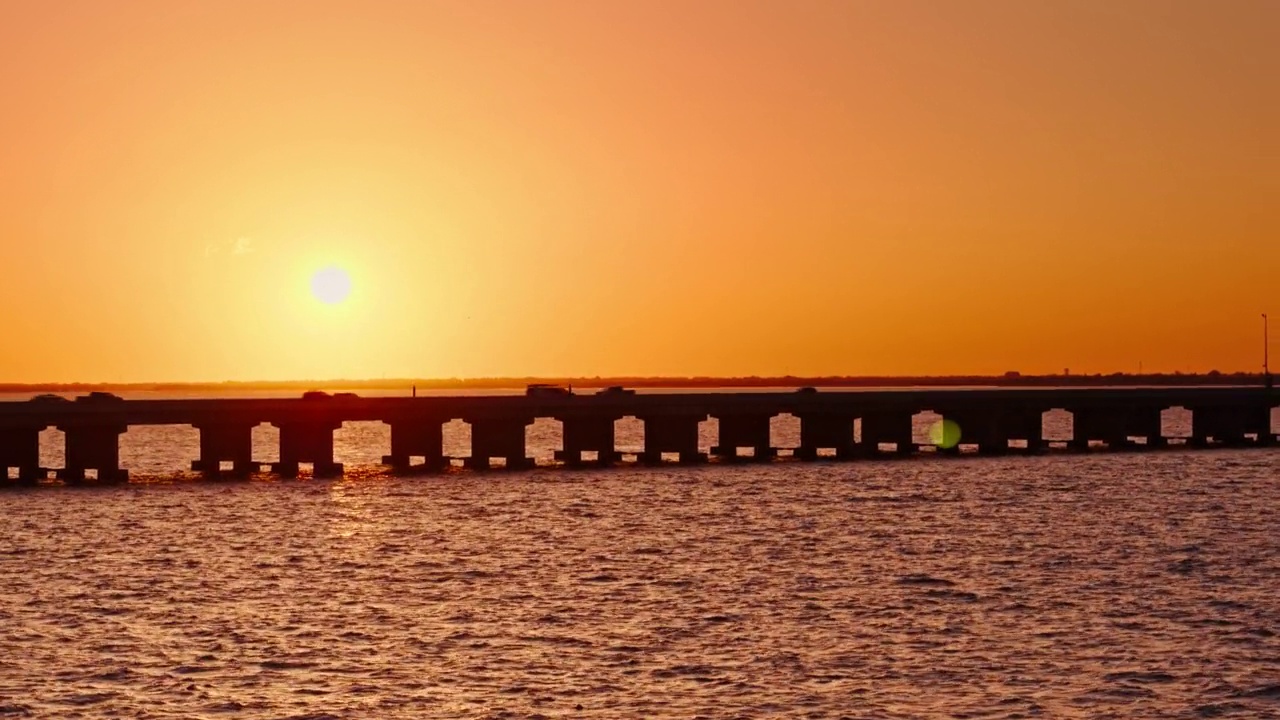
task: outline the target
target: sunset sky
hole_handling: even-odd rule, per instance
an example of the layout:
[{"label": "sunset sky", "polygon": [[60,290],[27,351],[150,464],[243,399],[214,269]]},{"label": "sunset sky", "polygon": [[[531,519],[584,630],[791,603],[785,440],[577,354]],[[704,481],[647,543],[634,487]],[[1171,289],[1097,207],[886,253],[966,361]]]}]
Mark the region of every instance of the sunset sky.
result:
[{"label": "sunset sky", "polygon": [[[504,2],[3,0],[0,4],[0,381],[112,381],[475,376],[1022,373],[1260,369],[1263,311],[1280,317],[1280,2],[992,0]],[[336,267],[350,279],[350,295],[329,305],[312,294],[313,274]]]}]

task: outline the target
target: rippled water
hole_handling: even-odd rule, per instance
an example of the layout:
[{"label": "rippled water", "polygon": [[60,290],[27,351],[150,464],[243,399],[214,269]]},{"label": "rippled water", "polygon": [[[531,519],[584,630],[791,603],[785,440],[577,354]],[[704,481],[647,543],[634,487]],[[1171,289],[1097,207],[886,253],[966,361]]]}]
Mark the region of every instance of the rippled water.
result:
[{"label": "rippled water", "polygon": [[[190,428],[135,429],[123,438],[123,461],[144,483],[106,487],[10,489],[0,492],[0,717],[296,718],[543,717],[1123,718],[1280,717],[1280,518],[1280,450],[1136,453],[676,468],[468,473],[396,478],[370,467],[385,450],[385,427],[360,423],[340,430],[337,454],[355,470],[342,480],[192,482],[178,471],[194,457],[196,436]],[[557,428],[544,422],[530,430],[536,456],[549,457]],[[465,426],[449,433],[452,453],[465,454]],[[260,459],[271,460],[270,429],[259,428]],[[635,428],[624,429],[621,445],[639,446]],[[58,453],[57,434],[48,434],[45,454]]]}]

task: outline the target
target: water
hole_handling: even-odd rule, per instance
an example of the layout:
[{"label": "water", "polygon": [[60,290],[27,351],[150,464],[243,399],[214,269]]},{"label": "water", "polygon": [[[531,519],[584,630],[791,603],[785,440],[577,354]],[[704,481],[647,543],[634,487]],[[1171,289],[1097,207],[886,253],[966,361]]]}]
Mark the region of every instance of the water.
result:
[{"label": "water", "polygon": [[[353,469],[344,480],[190,482],[181,470],[195,456],[196,432],[180,427],[138,428],[122,437],[123,462],[142,483],[107,487],[10,489],[0,492],[0,717],[295,718],[547,717],[1126,718],[1280,717],[1280,522],[1273,510],[1280,493],[1280,451],[1255,450],[954,459],[504,473],[389,477],[373,466],[385,449],[386,429],[378,424],[350,424],[338,432],[337,455]],[[547,459],[559,436],[554,422],[531,427],[533,454]],[[451,454],[465,454],[466,428],[458,423],[446,433]],[[271,429],[258,428],[258,459],[272,460]],[[793,444],[794,424],[784,417],[774,425],[778,444]],[[639,429],[623,423],[619,445],[639,449]],[[47,432],[44,453],[57,460],[58,435]]]}]

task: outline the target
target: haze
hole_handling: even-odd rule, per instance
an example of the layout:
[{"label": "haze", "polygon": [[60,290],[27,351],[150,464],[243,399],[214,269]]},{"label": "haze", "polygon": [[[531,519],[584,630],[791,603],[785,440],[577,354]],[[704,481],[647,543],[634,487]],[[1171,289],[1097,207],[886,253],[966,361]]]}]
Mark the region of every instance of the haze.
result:
[{"label": "haze", "polygon": [[[1280,263],[1280,4],[1272,2],[630,2],[166,2],[7,2],[0,6],[0,306],[5,324],[0,380],[15,382],[487,376],[928,374],[1078,372],[1259,369],[1263,311],[1275,311]],[[342,302],[319,302],[310,291],[314,273],[335,266],[351,278]]]}]

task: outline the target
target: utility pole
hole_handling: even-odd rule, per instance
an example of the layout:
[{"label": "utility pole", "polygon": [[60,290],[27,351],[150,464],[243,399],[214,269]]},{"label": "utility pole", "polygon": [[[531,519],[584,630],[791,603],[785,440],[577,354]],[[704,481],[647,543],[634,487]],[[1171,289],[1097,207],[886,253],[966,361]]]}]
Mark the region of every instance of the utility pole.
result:
[{"label": "utility pole", "polygon": [[1269,367],[1269,336],[1268,317],[1267,313],[1262,313],[1262,318],[1264,322],[1264,354],[1263,365],[1264,381],[1265,387],[1269,389],[1273,386],[1273,382]]}]

